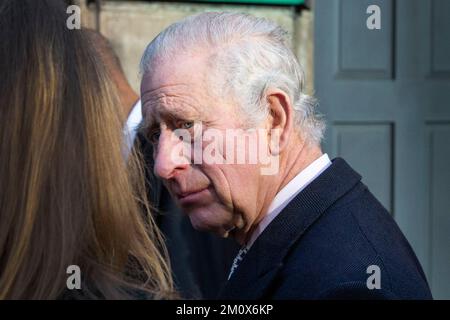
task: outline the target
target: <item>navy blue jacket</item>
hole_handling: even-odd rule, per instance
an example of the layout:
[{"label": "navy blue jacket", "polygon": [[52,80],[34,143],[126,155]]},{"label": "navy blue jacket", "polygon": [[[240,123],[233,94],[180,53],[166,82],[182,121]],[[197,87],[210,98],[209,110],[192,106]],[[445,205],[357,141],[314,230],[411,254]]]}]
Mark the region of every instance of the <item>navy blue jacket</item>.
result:
[{"label": "navy blue jacket", "polygon": [[[336,158],[328,168],[292,200],[288,205],[268,226],[255,242],[221,292],[219,298],[224,299],[431,299],[431,294],[424,273],[412,249],[392,217],[361,181],[361,176],[357,173],[342,159]],[[381,289],[368,289],[367,280],[374,272],[367,273],[367,268],[372,265],[379,266]]]}]

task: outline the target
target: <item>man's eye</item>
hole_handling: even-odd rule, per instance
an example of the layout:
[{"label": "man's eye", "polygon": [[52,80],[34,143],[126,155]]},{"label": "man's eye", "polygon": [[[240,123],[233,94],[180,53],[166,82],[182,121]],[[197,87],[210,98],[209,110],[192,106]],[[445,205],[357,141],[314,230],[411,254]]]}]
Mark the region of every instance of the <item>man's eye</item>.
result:
[{"label": "man's eye", "polygon": [[192,121],[187,121],[182,123],[182,128],[185,129],[189,129],[193,127],[194,126],[194,122]]},{"label": "man's eye", "polygon": [[152,132],[149,135],[150,141],[153,143],[158,143],[160,135],[160,130],[156,130]]}]

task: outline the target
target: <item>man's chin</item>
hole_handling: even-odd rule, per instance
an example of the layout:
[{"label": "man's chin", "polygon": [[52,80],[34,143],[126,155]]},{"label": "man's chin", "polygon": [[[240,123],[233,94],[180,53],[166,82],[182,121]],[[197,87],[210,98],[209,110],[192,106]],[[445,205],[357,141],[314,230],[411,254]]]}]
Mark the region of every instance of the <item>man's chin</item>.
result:
[{"label": "man's chin", "polygon": [[233,227],[226,223],[222,223],[219,221],[215,221],[211,219],[207,219],[209,218],[203,214],[195,213],[188,213],[193,228],[199,231],[213,233],[220,237],[226,238],[230,235],[229,231],[233,230]]}]

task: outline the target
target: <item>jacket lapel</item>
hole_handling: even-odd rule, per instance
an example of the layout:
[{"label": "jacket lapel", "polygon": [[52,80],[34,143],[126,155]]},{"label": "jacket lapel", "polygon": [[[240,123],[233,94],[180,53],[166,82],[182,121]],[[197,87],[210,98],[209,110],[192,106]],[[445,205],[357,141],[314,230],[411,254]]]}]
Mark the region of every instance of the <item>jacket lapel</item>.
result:
[{"label": "jacket lapel", "polygon": [[258,238],[250,249],[237,269],[224,287],[219,298],[224,299],[259,299],[265,297],[275,277],[283,265],[285,257],[291,248],[301,237],[308,228],[335,202],[354,187],[362,177],[357,173],[341,158],[335,158],[329,168],[313,181],[289,203],[283,211],[272,221]]}]

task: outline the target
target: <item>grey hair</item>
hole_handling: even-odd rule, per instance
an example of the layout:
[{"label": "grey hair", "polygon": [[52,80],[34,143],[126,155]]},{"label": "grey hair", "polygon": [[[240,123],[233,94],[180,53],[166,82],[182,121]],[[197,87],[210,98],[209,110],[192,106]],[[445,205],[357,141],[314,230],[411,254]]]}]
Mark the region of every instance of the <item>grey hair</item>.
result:
[{"label": "grey hair", "polygon": [[218,13],[209,12],[191,16],[173,24],[159,34],[147,47],[141,60],[140,73],[144,74],[163,61],[171,61],[171,57],[188,52],[209,49],[210,56],[208,69],[214,91],[223,95],[230,95],[237,99],[246,119],[246,123],[251,126],[261,122],[267,117],[269,112],[266,94],[268,89],[273,88],[281,90],[287,94],[293,105],[295,126],[302,137],[308,142],[315,144],[319,144],[323,136],[325,125],[321,116],[316,113],[317,102],[314,98],[303,93],[304,79],[303,70],[289,46],[287,32],[275,23],[268,20],[241,13]]}]

